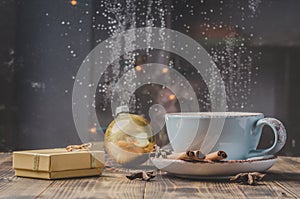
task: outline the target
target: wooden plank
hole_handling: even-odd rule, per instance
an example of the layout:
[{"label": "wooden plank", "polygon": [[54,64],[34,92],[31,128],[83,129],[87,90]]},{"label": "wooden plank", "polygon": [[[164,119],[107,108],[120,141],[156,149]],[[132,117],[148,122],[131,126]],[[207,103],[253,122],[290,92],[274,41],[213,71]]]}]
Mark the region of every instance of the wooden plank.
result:
[{"label": "wooden plank", "polygon": [[12,158],[11,154],[6,153],[2,153],[1,155],[0,153],[0,179],[5,179],[13,177],[14,173],[12,167]]},{"label": "wooden plank", "polygon": [[236,184],[236,188],[239,189],[245,194],[246,198],[263,198],[267,197],[272,198],[279,198],[286,197],[295,198],[295,196],[292,192],[281,187],[277,185],[277,183],[271,181],[269,182],[263,182],[256,186],[242,185],[240,185]]},{"label": "wooden plank", "polygon": [[0,167],[1,165],[0,174],[0,198],[33,198],[39,194],[48,186],[53,182],[50,181],[40,180],[25,178],[19,178],[14,176],[14,172],[12,168],[12,159],[11,154],[9,155],[4,154],[0,154]]},{"label": "wooden plank", "polygon": [[236,183],[232,183],[227,180],[195,180],[178,178],[161,173],[152,181],[146,182],[138,180],[129,181],[124,175],[130,170],[118,171],[106,170],[101,177],[95,177],[59,180],[53,181],[14,177],[11,165],[11,159],[10,155],[6,155],[0,154],[0,198],[153,198],[157,199],[164,198],[230,198],[279,198],[283,197],[300,198],[300,158],[280,157],[275,165],[268,173],[264,181],[257,186],[240,185]]},{"label": "wooden plank", "polygon": [[34,198],[44,191],[47,187],[51,185],[52,181],[46,180],[42,180],[32,179],[28,178],[14,177],[9,183],[5,184],[1,187],[0,186],[1,193],[0,198],[27,198]]},{"label": "wooden plank", "polygon": [[[276,163],[273,168],[270,169],[268,176],[270,180],[275,182],[276,184],[287,192],[288,192],[296,198],[300,198],[300,158],[290,157],[280,157]],[[285,195],[285,192],[283,192],[283,195]]]},{"label": "wooden plank", "polygon": [[[267,196],[277,198],[286,197],[299,198],[300,189],[299,188],[299,178],[300,170],[299,163],[300,159],[298,158],[283,157],[279,157],[277,161],[273,167],[268,171],[266,176],[263,182],[261,182],[259,186],[252,187],[239,185],[238,187],[244,192],[247,197],[263,198]],[[290,172],[293,175],[289,175]]]},{"label": "wooden plank", "polygon": [[234,196],[240,198],[245,196],[243,192],[239,189],[235,189],[235,185],[231,183],[227,183],[229,180],[220,180],[216,181],[210,180],[203,180],[183,179],[163,174],[157,176],[157,178],[153,181],[146,183],[145,198],[224,198],[224,196]]},{"label": "wooden plank", "polygon": [[284,172],[282,173],[289,172],[300,173],[300,158],[292,157],[279,157],[277,161],[273,167],[269,170],[272,171],[277,170],[279,172]]},{"label": "wooden plank", "polygon": [[174,177],[161,175],[154,181],[150,182],[146,184],[145,198],[179,198],[177,197],[184,198],[238,198],[263,198],[267,196],[272,197],[279,198],[284,196],[289,197],[296,197],[296,195],[275,183],[276,182],[264,182],[257,186],[241,185],[236,183],[232,183],[227,180],[200,180],[182,179]]},{"label": "wooden plank", "polygon": [[2,163],[7,162],[12,160],[12,156],[11,153],[0,153],[0,165],[1,167]]},{"label": "wooden plank", "polygon": [[[198,194],[198,185],[199,183],[195,181],[191,181],[186,179],[182,179],[170,176],[163,173],[161,175],[157,175],[155,179],[152,181],[146,183],[145,198],[183,198],[187,196],[190,198],[196,197]],[[207,198],[209,198],[207,194]]]},{"label": "wooden plank", "polygon": [[119,174],[107,172],[102,176],[98,177],[75,179],[57,180],[42,193],[38,197],[45,198],[106,198],[143,198],[145,186],[145,181],[131,181],[126,178],[124,174]]},{"label": "wooden plank", "polygon": [[14,176],[14,172],[12,168],[12,158],[10,153],[1,153],[0,156],[0,191],[6,187],[10,185],[7,185],[13,180]]},{"label": "wooden plank", "polygon": [[[146,190],[145,194],[146,198],[155,198],[159,197],[170,198],[175,198],[183,196],[183,191],[187,191],[189,198],[197,197],[214,198],[232,197],[245,198],[263,198],[267,196],[278,198],[279,197],[293,197],[300,198],[299,194],[300,192],[299,180],[300,170],[300,158],[280,158],[272,171],[277,170],[282,172],[275,174],[276,178],[273,177],[272,173],[268,175],[267,181],[262,182],[257,186],[242,185],[234,183],[229,183],[227,180],[207,181],[183,179],[161,175],[155,181],[146,184]],[[286,176],[285,179],[295,179],[288,181],[284,180],[283,176]],[[292,168],[290,164],[294,165]],[[292,173],[288,174],[287,171]]]}]

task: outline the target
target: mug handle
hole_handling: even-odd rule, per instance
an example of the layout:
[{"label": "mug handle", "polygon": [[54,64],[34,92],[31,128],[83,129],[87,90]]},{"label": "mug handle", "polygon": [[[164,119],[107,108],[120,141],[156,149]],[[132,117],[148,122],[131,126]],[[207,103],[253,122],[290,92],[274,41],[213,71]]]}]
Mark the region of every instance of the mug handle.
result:
[{"label": "mug handle", "polygon": [[278,120],[274,118],[264,118],[259,120],[258,120],[254,129],[253,133],[260,132],[265,125],[268,125],[273,130],[274,136],[274,141],[273,145],[269,148],[265,149],[259,149],[253,150],[249,152],[248,157],[261,156],[269,154],[274,154],[281,150],[283,146],[284,146],[286,142],[287,136],[286,130],[282,123]]}]

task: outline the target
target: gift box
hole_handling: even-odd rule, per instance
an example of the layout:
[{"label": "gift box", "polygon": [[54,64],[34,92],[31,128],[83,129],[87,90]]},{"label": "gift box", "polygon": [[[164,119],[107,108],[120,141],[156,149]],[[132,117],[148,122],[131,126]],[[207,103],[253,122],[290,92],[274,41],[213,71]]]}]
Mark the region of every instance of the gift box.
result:
[{"label": "gift box", "polygon": [[68,152],[63,147],[58,149],[47,149],[35,150],[21,151],[13,152],[13,167],[15,170],[15,175],[19,176],[37,178],[50,179],[54,179],[76,177],[92,176],[101,174],[104,167],[104,151],[87,151],[89,150]]}]

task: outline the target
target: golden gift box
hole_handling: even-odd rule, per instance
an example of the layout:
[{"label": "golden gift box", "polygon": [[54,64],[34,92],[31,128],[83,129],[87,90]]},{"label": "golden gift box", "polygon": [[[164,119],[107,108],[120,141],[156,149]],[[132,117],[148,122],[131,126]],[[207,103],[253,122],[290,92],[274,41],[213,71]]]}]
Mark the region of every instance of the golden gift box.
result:
[{"label": "golden gift box", "polygon": [[76,177],[80,177],[100,175],[104,167],[104,151],[90,151],[86,150],[67,152],[65,148],[59,148],[57,149],[45,149],[37,150],[19,151],[13,152],[13,167],[15,170],[15,175],[17,176],[37,178],[48,179],[54,179]]}]

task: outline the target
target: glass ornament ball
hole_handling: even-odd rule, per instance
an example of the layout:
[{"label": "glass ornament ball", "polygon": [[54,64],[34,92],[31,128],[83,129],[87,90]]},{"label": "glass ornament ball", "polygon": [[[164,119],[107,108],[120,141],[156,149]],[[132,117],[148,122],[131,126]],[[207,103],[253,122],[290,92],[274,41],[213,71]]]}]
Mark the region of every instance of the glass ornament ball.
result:
[{"label": "glass ornament ball", "polygon": [[105,133],[105,139],[104,141],[106,150],[110,157],[111,157],[118,163],[124,165],[138,165],[144,162],[148,159],[149,155],[153,150],[155,144],[155,140],[151,129],[150,123],[146,119],[141,116],[133,114],[127,113],[120,113],[109,125]]}]

